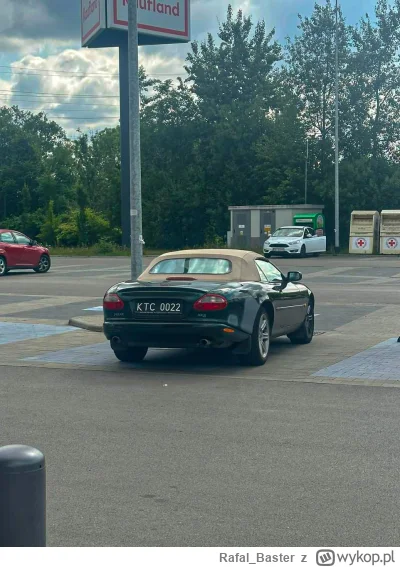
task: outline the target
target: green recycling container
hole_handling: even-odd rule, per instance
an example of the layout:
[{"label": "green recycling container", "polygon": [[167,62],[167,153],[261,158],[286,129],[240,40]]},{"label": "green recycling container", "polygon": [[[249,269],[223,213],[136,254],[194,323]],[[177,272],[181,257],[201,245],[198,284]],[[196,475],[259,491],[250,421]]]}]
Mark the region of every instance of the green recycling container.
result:
[{"label": "green recycling container", "polygon": [[293,222],[294,226],[307,226],[313,228],[318,236],[323,236],[325,233],[325,216],[321,213],[306,213],[302,214],[298,214],[293,216]]}]

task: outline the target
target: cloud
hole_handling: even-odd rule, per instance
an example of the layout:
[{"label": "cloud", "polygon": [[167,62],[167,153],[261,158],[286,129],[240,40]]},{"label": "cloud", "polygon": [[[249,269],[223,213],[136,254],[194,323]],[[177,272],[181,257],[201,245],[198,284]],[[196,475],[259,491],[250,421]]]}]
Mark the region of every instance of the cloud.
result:
[{"label": "cloud", "polygon": [[[64,127],[69,135],[73,135],[78,128],[96,130],[108,126],[116,126],[119,121],[119,82],[118,53],[117,49],[67,49],[57,54],[44,57],[34,55],[25,55],[11,65],[11,80],[0,80],[0,106],[9,105],[17,105],[21,108],[35,112],[44,112]],[[182,70],[182,60],[174,57],[166,57],[159,53],[148,54],[142,53],[139,59],[151,76],[163,80],[176,77]]]},{"label": "cloud", "polygon": [[[17,105],[21,108],[37,112],[43,111],[66,129],[70,135],[79,127],[96,129],[105,125],[114,125],[118,123],[119,109],[118,53],[115,49],[91,51],[82,49],[78,50],[67,49],[58,54],[45,57],[34,55],[27,55],[12,64],[13,74],[8,82],[9,94],[3,92],[1,96],[6,98],[9,105]],[[0,104],[4,104],[3,97]],[[5,85],[3,80],[2,91]]]},{"label": "cloud", "polygon": [[2,49],[8,44],[12,48],[18,45],[17,39],[27,40],[38,39],[44,41],[50,39],[68,43],[80,40],[80,0],[26,0],[22,1],[16,0],[0,0],[0,12],[3,16],[0,25],[0,34],[2,38]]},{"label": "cloud", "polygon": [[[12,59],[12,70],[0,70],[0,104],[17,104],[21,107],[35,111],[45,111],[56,120],[72,135],[79,126],[83,130],[100,128],[118,124],[119,108],[118,49],[80,49],[80,0],[0,0],[0,52],[8,52],[7,65]],[[229,2],[235,11],[241,9],[255,21],[265,18],[267,30],[277,27],[277,37],[282,41],[287,34],[296,34],[297,14],[311,15],[315,0],[191,0],[192,39],[203,40],[208,32],[216,34],[219,23],[224,20]],[[183,64],[190,47],[187,43],[173,45],[151,46],[140,49],[140,59],[149,74],[160,79],[174,78],[178,75],[184,75]],[[359,18],[365,10],[371,8],[376,0],[365,0],[361,8],[358,0],[340,0],[346,15]]]},{"label": "cloud", "polygon": [[[23,50],[23,42],[31,43],[31,40],[40,40],[45,43],[49,40],[70,44],[80,42],[80,0],[10,0],[0,0],[0,11],[2,18],[0,25],[0,48],[4,50]],[[218,21],[224,18],[229,3],[233,5],[234,10],[243,9],[245,13],[252,13],[256,18],[262,5],[262,0],[191,0],[191,23],[194,37],[199,37],[209,31],[215,31],[218,26]]]}]

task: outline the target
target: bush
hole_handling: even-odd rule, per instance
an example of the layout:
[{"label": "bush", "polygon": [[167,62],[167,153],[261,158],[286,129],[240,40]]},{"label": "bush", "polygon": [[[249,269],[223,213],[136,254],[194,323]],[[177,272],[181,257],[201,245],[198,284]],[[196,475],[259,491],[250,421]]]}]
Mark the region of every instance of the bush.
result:
[{"label": "bush", "polygon": [[38,239],[42,227],[45,220],[45,213],[40,209],[33,213],[23,214],[21,216],[9,217],[5,219],[0,222],[0,228],[6,228],[11,229],[22,232],[32,239]]},{"label": "bush", "polygon": [[89,246],[97,243],[100,239],[105,238],[110,234],[111,229],[109,221],[102,216],[91,209],[87,208],[85,211],[85,216],[87,243]]},{"label": "bush", "polygon": [[227,247],[227,245],[226,240],[222,237],[218,236],[214,236],[213,238],[208,239],[204,246],[207,249],[222,249]]},{"label": "bush", "polygon": [[103,237],[99,241],[93,248],[93,252],[96,254],[101,254],[105,255],[109,254],[113,254],[116,252],[116,248],[115,244],[108,239]]},{"label": "bush", "polygon": [[42,241],[48,246],[52,246],[56,243],[57,219],[54,213],[54,202],[50,200],[48,208],[46,219],[38,236],[38,238]]},{"label": "bush", "polygon": [[60,246],[77,246],[79,242],[79,237],[78,220],[74,212],[71,216],[70,220],[60,223],[57,230],[57,240]]},{"label": "bush", "polygon": [[102,239],[112,242],[119,241],[121,232],[117,229],[111,229],[110,224],[103,216],[89,208],[85,208],[83,212],[76,210],[70,212],[68,216],[63,217],[59,225],[57,232],[57,237],[58,243],[62,246],[76,246],[80,245],[87,246],[91,246],[97,243]]}]

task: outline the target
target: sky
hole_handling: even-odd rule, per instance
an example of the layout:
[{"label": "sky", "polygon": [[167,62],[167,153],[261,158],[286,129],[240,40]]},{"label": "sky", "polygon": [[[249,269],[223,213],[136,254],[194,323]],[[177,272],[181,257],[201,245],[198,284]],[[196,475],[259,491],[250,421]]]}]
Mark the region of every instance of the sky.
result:
[{"label": "sky", "polygon": [[[119,110],[118,48],[100,49],[81,48],[80,35],[80,0],[0,0],[0,106],[16,104],[21,108],[35,112],[43,111],[64,127],[70,137],[76,137],[78,128],[90,132],[118,124]],[[310,16],[316,0],[191,0],[191,40],[202,40],[208,32],[217,33],[219,21],[223,20],[230,2],[235,10],[240,8],[255,20],[264,19],[268,29],[275,28],[277,39],[283,42],[286,36],[295,34],[299,15]],[[150,76],[160,79],[174,78],[179,75],[184,76],[183,66],[185,57],[190,48],[188,44],[145,47],[140,48],[140,60]],[[375,0],[341,0],[342,11],[348,22],[355,23],[367,12],[373,15]]]}]

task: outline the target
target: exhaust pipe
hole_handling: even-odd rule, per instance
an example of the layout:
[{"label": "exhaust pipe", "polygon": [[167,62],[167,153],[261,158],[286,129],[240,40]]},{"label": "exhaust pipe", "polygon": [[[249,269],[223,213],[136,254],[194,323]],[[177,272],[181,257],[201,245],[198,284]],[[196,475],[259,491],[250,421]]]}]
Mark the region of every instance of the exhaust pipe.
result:
[{"label": "exhaust pipe", "polygon": [[112,345],[120,345],[122,341],[121,340],[119,337],[115,336],[113,337],[112,337],[111,341]]},{"label": "exhaust pipe", "polygon": [[210,341],[207,339],[202,339],[199,344],[200,344],[201,347],[207,347],[211,346],[211,341]]}]

